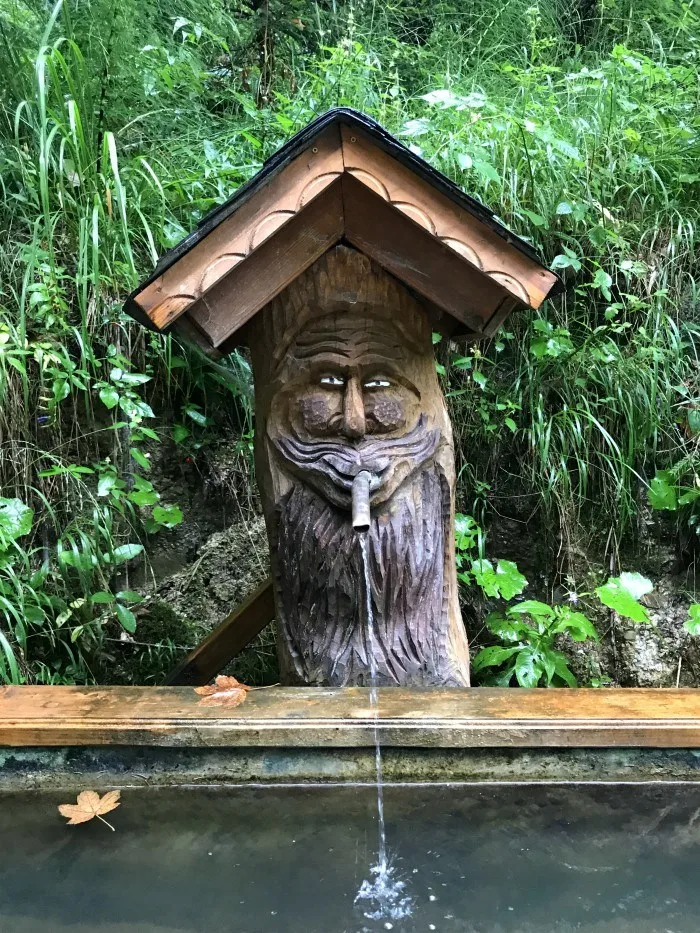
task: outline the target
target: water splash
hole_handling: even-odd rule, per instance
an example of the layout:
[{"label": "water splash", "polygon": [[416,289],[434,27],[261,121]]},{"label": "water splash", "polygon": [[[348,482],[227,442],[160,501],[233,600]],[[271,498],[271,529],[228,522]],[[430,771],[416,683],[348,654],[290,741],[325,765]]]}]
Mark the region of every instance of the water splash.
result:
[{"label": "water splash", "polygon": [[404,894],[405,883],[398,875],[394,866],[389,863],[387,856],[384,808],[382,756],[379,729],[378,680],[377,659],[368,554],[366,534],[361,534],[360,543],[363,571],[363,580],[369,661],[370,665],[370,705],[373,713],[378,816],[378,840],[377,863],[370,868],[371,878],[363,880],[354,902],[368,901],[364,913],[365,917],[376,920],[387,919],[401,919],[411,915],[412,899]]},{"label": "water splash", "polygon": [[370,868],[372,878],[364,880],[355,898],[355,904],[365,901],[363,913],[366,918],[374,920],[398,920],[411,916],[413,903],[412,898],[404,893],[406,884],[401,878],[393,865],[380,862]]}]

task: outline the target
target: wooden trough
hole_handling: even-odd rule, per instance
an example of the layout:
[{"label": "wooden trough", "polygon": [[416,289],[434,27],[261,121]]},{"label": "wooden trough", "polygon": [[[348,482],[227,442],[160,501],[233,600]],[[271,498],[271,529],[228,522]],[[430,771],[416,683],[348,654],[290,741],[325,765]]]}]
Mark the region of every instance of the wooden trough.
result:
[{"label": "wooden trough", "polygon": [[580,781],[699,780],[700,776],[700,694],[694,689],[564,689],[560,690],[476,689],[381,689],[376,724],[366,688],[263,688],[251,691],[243,704],[235,708],[208,706],[193,688],[93,687],[23,687],[0,688],[0,790],[34,786],[109,786],[139,783],[180,783],[373,781],[375,728],[383,748],[386,780],[407,782],[509,780]]}]

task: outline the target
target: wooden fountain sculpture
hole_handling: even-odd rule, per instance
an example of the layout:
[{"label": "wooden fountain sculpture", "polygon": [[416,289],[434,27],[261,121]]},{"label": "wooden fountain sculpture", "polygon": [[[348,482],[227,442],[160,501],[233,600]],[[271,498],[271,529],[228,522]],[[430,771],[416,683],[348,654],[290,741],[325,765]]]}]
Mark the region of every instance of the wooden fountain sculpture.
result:
[{"label": "wooden fountain sculpture", "polygon": [[[216,357],[245,341],[251,350],[256,396],[256,468],[269,536],[281,675],[285,684],[368,684],[372,651],[380,684],[469,685],[469,653],[458,604],[454,543],[454,456],[451,429],[433,358],[432,332],[473,339],[490,336],[514,308],[537,307],[559,284],[556,276],[541,265],[534,251],[495,220],[491,213],[362,115],[342,108],[317,119],[279,151],[245,187],[203,221],[198,230],[165,256],[153,275],[129,299],[126,310],[152,329],[176,329]],[[257,630],[270,618],[272,604],[262,591],[247,609],[248,627]],[[236,644],[229,621],[213,639]],[[374,626],[368,628],[367,583]]]}]

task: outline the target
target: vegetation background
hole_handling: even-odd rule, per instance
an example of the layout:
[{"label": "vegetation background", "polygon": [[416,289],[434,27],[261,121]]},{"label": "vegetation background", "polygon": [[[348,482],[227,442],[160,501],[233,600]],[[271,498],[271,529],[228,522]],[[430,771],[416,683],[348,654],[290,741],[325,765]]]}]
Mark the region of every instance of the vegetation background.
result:
[{"label": "vegetation background", "polygon": [[[436,350],[454,418],[459,459],[460,543],[465,617],[473,643],[493,649],[476,667],[512,683],[698,683],[700,610],[694,600],[700,502],[698,447],[700,428],[698,265],[700,182],[700,17],[694,0],[203,0],[66,0],[51,8],[39,0],[0,1],[0,683],[153,682],[265,572],[264,544],[252,481],[250,373],[243,351],[214,366],[174,340],[144,332],[121,314],[122,300],[163,254],[256,171],[273,150],[316,115],[337,104],[364,110],[487,205],[511,228],[534,243],[566,280],[566,292],[536,316],[517,315],[491,343],[468,349],[439,344]],[[236,671],[255,683],[275,680],[274,650],[268,633],[242,659]],[[516,560],[538,600],[512,603],[525,587]],[[595,620],[597,630],[571,620],[582,608]]]}]

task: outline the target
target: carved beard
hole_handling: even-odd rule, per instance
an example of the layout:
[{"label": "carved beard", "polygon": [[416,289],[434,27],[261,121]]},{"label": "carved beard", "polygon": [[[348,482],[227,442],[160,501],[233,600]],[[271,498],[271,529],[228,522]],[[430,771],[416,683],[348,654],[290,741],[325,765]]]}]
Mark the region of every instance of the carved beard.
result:
[{"label": "carved beard", "polygon": [[[365,606],[364,577],[360,541],[346,514],[323,499],[310,487],[297,481],[280,506],[277,582],[283,637],[300,682],[315,685],[369,684],[369,637]],[[413,477],[394,498],[391,512],[374,516],[367,537],[378,683],[385,685],[461,685],[464,681],[453,676],[448,660],[448,597],[444,581],[445,553],[445,530],[449,528],[450,500],[449,484],[433,461]]]}]

